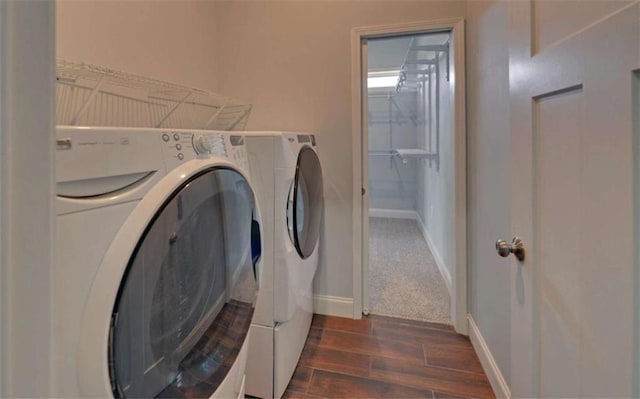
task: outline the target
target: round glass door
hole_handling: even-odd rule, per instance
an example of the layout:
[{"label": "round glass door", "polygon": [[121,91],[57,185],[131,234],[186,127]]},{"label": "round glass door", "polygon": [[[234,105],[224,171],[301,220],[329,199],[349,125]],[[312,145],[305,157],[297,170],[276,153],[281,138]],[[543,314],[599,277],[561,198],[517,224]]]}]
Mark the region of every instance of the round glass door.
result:
[{"label": "round glass door", "polygon": [[112,386],[116,397],[208,397],[213,394],[232,366],[245,340],[250,324],[258,289],[254,268],[259,256],[259,227],[254,217],[254,196],[244,177],[231,169],[213,168],[193,177],[174,192],[155,215],[139,242],[129,263],[118,293],[112,319],[109,350]]},{"label": "round glass door", "polygon": [[306,146],[301,149],[298,157],[294,181],[290,190],[287,206],[287,225],[290,237],[299,255],[304,259],[308,258],[313,252],[319,239],[323,204],[323,186],[321,166],[315,151]]}]

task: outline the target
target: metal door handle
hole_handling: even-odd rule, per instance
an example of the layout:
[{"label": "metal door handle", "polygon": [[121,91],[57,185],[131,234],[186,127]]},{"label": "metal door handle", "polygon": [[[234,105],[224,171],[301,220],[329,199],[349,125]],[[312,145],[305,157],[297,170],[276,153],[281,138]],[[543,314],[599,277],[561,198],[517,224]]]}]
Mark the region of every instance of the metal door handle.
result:
[{"label": "metal door handle", "polygon": [[498,240],[496,243],[496,250],[498,254],[502,257],[507,257],[512,252],[519,261],[524,261],[525,257],[525,252],[524,243],[519,237],[513,237],[511,244],[503,240]]}]

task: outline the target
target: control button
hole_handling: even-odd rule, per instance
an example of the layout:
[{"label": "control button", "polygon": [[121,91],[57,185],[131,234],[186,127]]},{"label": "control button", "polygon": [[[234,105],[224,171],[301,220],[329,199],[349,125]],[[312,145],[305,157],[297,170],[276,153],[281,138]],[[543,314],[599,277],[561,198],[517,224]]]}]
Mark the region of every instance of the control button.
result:
[{"label": "control button", "polygon": [[179,134],[175,133],[173,136],[173,137],[175,141],[179,141],[180,139],[180,138]]},{"label": "control button", "polygon": [[177,150],[181,150],[182,148],[181,144],[176,144],[176,148]]},{"label": "control button", "polygon": [[178,155],[177,155],[179,160],[183,160],[184,159],[184,155],[182,153],[178,153]]},{"label": "control button", "polygon": [[170,140],[170,136],[168,134],[164,133],[163,135],[162,133],[162,137],[163,141],[168,142]]}]

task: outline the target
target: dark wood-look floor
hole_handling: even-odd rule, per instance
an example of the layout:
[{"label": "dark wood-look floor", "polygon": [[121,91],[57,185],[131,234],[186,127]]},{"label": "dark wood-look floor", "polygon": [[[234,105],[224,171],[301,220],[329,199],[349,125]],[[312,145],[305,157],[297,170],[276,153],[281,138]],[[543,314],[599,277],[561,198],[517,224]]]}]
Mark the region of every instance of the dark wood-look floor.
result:
[{"label": "dark wood-look floor", "polygon": [[455,333],[451,326],[372,315],[361,320],[315,315],[307,341],[293,377],[284,395],[286,399],[309,398],[493,398],[494,394],[468,338]]}]

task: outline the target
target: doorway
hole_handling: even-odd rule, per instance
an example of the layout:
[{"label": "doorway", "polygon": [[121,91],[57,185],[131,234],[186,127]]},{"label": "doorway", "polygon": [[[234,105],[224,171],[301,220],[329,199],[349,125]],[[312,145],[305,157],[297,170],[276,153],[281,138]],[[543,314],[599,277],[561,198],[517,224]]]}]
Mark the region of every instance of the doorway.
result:
[{"label": "doorway", "polygon": [[451,105],[449,101],[449,56],[450,32],[435,32],[387,38],[368,39],[367,80],[368,176],[362,176],[369,182],[369,281],[362,282],[369,285],[369,312],[376,314],[450,324],[450,298],[451,274],[449,270],[451,233],[453,222],[452,147],[453,123],[446,123],[451,116]]},{"label": "doorway", "polygon": [[352,38],[354,67],[354,179],[358,192],[354,202],[354,230],[358,236],[354,253],[354,317],[370,313],[453,324],[460,333],[467,332],[466,309],[466,193],[464,99],[463,21],[457,20],[441,23],[420,23],[407,25],[354,29]]}]

